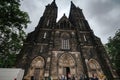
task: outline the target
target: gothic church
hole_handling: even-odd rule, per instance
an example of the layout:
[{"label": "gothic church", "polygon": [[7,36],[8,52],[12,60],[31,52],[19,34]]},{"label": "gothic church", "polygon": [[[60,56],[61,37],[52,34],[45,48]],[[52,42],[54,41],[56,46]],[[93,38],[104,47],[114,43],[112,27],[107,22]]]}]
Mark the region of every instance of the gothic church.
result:
[{"label": "gothic church", "polygon": [[52,3],[47,5],[44,12],[42,17],[41,17],[39,22],[37,26],[34,31],[28,34],[26,41],[25,41],[23,46],[17,59],[17,62],[16,67],[25,69],[24,80],[33,80],[30,78],[34,77],[35,80],[42,80],[47,77],[50,76],[54,79],[58,80],[59,76],[64,75],[70,74],[71,76],[74,75],[78,77],[78,79],[82,76],[89,77],[89,78],[93,76],[93,74],[96,74],[99,79],[100,80],[105,77],[109,80],[113,80],[116,76],[111,66],[111,64],[105,50],[103,45],[101,42],[100,38],[94,35],[94,33],[91,29],[82,11],[83,10],[78,7],[76,7],[74,3],[71,0],[71,5],[70,10],[69,17],[68,17],[64,14],[60,20],[56,22],[57,16],[57,12],[58,8],[56,4],[55,0]]}]

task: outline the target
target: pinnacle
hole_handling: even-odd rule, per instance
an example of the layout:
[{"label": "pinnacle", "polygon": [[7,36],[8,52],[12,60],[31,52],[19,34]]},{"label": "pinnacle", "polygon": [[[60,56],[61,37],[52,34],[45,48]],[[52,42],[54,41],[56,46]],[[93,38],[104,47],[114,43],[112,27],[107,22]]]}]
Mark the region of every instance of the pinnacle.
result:
[{"label": "pinnacle", "polygon": [[54,4],[56,0],[53,0],[53,2]]},{"label": "pinnacle", "polygon": [[71,1],[71,7],[76,7],[74,3]]},{"label": "pinnacle", "polygon": [[66,16],[64,12],[63,16]]},{"label": "pinnacle", "polygon": [[55,0],[52,1],[55,2]]},{"label": "pinnacle", "polygon": [[65,13],[64,12],[63,17],[67,18]]},{"label": "pinnacle", "polygon": [[57,6],[55,2],[55,0],[53,0],[53,2],[51,4],[52,6],[57,7]]},{"label": "pinnacle", "polygon": [[72,0],[71,3],[72,4],[73,4]]}]

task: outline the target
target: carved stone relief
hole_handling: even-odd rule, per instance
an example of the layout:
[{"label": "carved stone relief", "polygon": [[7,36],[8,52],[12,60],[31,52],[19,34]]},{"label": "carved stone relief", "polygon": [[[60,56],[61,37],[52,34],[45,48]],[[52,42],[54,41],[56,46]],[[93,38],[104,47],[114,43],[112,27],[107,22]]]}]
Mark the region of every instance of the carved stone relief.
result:
[{"label": "carved stone relief", "polygon": [[[43,79],[44,75],[43,76],[44,71],[44,67],[45,63],[43,58],[40,56],[39,56],[34,59],[33,60],[27,74],[24,78],[26,80],[31,80],[32,75],[35,79],[36,78],[40,80]],[[37,77],[36,75],[37,73]],[[39,73],[39,74],[38,75],[38,73]]]},{"label": "carved stone relief", "polygon": [[59,65],[64,67],[68,67],[69,66],[70,67],[75,66],[75,61],[71,55],[65,53],[65,54],[62,55],[59,59]]},{"label": "carved stone relief", "polygon": [[94,59],[90,59],[88,62],[88,66],[89,70],[88,68],[89,72],[88,75],[89,73],[89,77],[96,76],[101,80],[106,76],[104,75],[102,70],[98,62]]}]

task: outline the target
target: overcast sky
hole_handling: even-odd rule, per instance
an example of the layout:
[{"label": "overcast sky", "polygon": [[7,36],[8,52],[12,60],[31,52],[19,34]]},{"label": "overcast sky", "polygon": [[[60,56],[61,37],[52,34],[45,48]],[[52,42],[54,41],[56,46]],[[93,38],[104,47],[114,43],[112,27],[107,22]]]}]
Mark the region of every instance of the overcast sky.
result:
[{"label": "overcast sky", "polygon": [[[58,19],[56,20],[59,20],[62,16],[64,13],[68,16],[69,15],[70,5],[70,1],[73,1],[74,4],[82,9],[87,21],[88,21],[89,24],[91,28],[91,30],[92,28],[96,36],[100,37],[102,41],[102,43],[107,43],[110,36],[114,36],[115,32],[119,29],[120,29],[120,0],[56,0],[56,3],[58,7]],[[28,33],[34,30],[34,29],[37,25],[40,18],[42,16],[45,9],[45,6],[53,1],[54,0],[23,0],[21,3],[21,9],[26,12],[28,12],[29,17],[32,22],[29,24],[27,29],[26,30],[27,34]]]}]

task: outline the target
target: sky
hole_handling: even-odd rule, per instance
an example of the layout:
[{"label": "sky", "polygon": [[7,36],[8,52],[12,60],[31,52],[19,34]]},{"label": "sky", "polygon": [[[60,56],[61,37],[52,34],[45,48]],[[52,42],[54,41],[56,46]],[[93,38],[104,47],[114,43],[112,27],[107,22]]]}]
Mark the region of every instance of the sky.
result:
[{"label": "sky", "polygon": [[[58,20],[62,17],[64,13],[68,16],[69,16],[70,6],[70,2],[73,1],[74,4],[78,7],[82,9],[83,13],[91,28],[94,32],[94,34],[100,38],[103,44],[107,43],[110,36],[113,37],[115,33],[119,28],[120,30],[120,0],[60,0],[56,0],[56,3],[58,7],[58,16],[57,20]],[[21,7],[20,7],[23,11],[27,12],[30,18],[31,22],[32,23],[28,24],[28,28],[25,31],[28,33],[33,32],[31,31],[35,31],[34,30],[37,25],[39,21],[41,16],[42,16],[45,9],[45,6],[51,3],[54,0],[22,0],[21,3]]]}]

